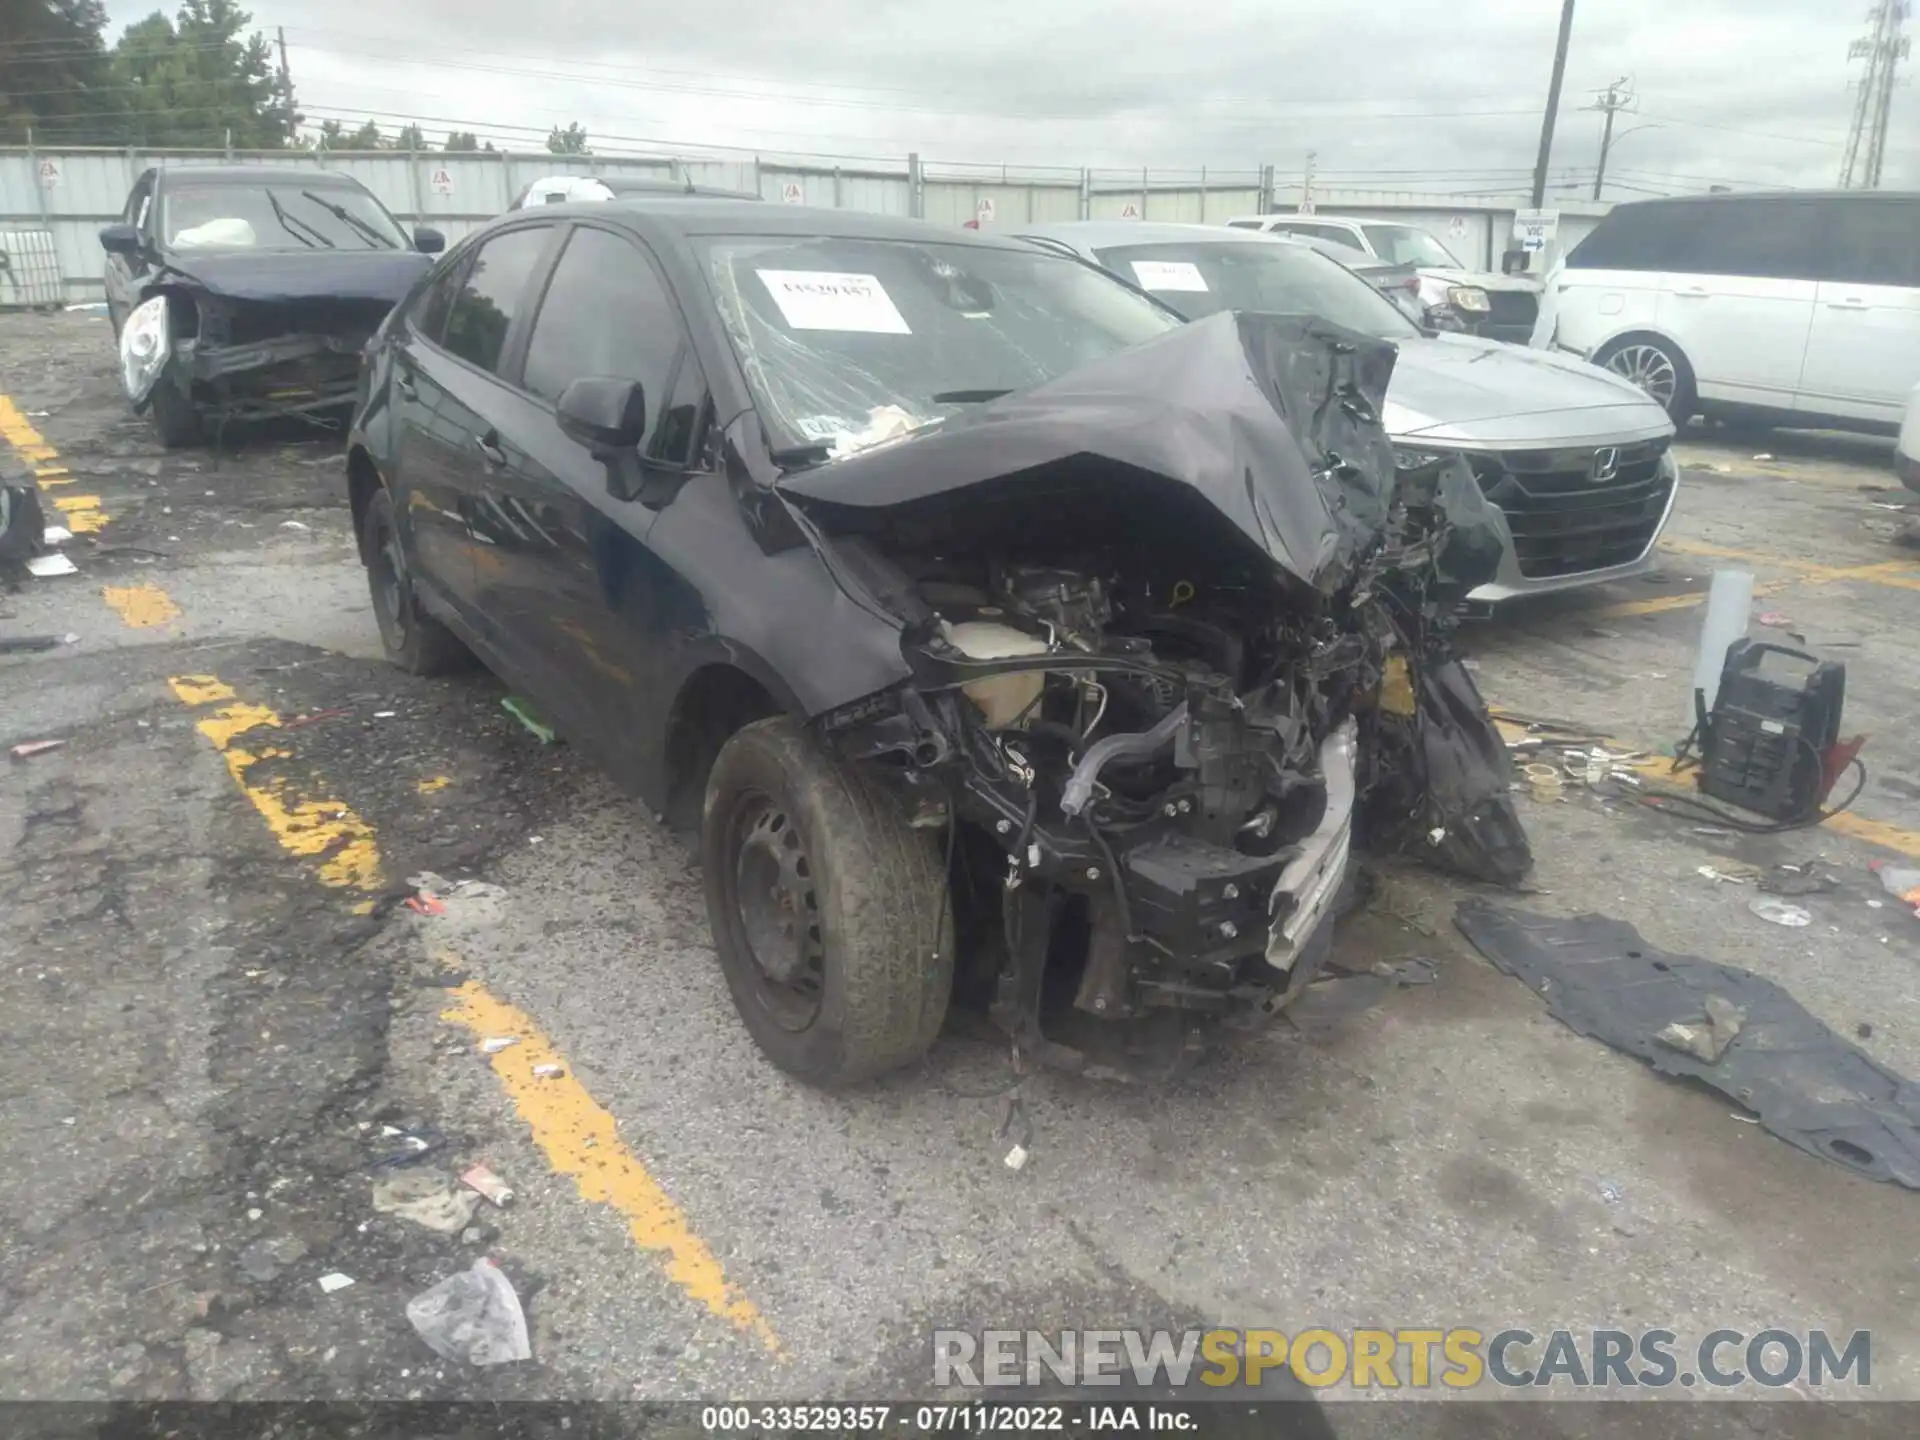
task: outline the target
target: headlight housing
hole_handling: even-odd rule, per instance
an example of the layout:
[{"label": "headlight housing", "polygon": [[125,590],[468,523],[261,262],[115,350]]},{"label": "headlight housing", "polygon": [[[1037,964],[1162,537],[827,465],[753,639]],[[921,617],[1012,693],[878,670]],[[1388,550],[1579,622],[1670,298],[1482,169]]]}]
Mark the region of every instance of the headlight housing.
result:
[{"label": "headlight housing", "polygon": [[1421,451],[1396,446],[1393,450],[1394,465],[1397,472],[1407,472],[1423,470],[1444,462],[1447,457],[1446,453]]},{"label": "headlight housing", "polygon": [[167,298],[157,294],[134,308],[123,325],[119,341],[123,389],[135,407],[141,406],[150,395],[170,356],[170,329]]},{"label": "headlight housing", "polygon": [[1460,285],[1448,286],[1446,293],[1447,302],[1457,310],[1468,313],[1483,314],[1490,310],[1490,301],[1486,291],[1477,287]]}]

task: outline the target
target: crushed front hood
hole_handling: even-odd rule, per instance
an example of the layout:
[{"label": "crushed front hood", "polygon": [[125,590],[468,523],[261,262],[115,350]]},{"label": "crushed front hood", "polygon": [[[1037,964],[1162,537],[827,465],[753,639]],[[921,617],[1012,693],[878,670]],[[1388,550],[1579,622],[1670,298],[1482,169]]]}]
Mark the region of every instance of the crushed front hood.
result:
[{"label": "crushed front hood", "polygon": [[290,253],[229,253],[168,257],[167,268],[215,294],[238,300],[280,301],[316,298],[399,301],[433,262],[418,252],[394,250],[332,251],[316,250]]},{"label": "crushed front hood", "polygon": [[1223,312],[913,434],[783,478],[778,488],[794,499],[863,509],[901,505],[987,481],[1045,476],[1052,466],[1087,456],[1192,487],[1285,571],[1326,594],[1335,590],[1385,526],[1394,473],[1391,450],[1379,418],[1395,363],[1394,346],[1314,319]]},{"label": "crushed front hood", "polygon": [[[1605,411],[1601,431],[1619,440],[1650,438],[1673,430],[1666,413],[1634,385],[1580,360],[1470,336],[1444,335],[1402,342],[1384,418],[1394,437],[1422,437],[1459,443],[1499,443],[1508,438],[1506,422],[1528,418],[1524,438],[1533,443],[1573,442],[1594,433],[1596,417],[1582,412]],[[1539,424],[1539,417],[1565,416],[1564,422]]]}]

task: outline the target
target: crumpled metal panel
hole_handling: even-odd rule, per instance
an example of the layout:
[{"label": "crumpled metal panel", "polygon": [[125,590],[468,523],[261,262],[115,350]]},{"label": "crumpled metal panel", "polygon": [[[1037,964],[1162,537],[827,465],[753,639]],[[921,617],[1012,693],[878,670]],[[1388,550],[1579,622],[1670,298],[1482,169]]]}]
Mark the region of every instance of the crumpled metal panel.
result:
[{"label": "crumpled metal panel", "polygon": [[[1468,899],[1456,907],[1455,924],[1494,966],[1521,979],[1545,998],[1551,1014],[1573,1029],[1644,1060],[1660,1073],[1697,1079],[1755,1112],[1764,1127],[1795,1147],[1868,1176],[1920,1190],[1920,1086],[1883,1067],[1807,1012],[1786,990],[1751,972],[1655,948],[1629,924],[1598,915],[1555,919]],[[1698,1025],[1706,1018],[1709,997],[1720,997],[1744,1013],[1744,1023],[1712,1064],[1655,1037],[1669,1025]]]}]

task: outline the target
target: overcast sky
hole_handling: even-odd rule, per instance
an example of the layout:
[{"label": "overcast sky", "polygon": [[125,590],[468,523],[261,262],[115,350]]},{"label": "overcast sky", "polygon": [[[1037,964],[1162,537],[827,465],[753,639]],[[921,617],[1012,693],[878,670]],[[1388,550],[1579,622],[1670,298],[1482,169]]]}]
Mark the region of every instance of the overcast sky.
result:
[{"label": "overcast sky", "polygon": [[[694,146],[891,159],[917,148],[926,160],[1227,172],[1273,163],[1282,182],[1297,178],[1311,149],[1325,183],[1509,193],[1524,186],[1536,148],[1559,10],[1550,0],[1452,0],[1358,11],[1335,0],[1212,0],[1202,5],[1143,0],[708,0],[686,5],[634,5],[631,0],[252,0],[256,25],[285,27],[298,99],[311,118],[419,120],[434,141],[455,121],[499,142],[537,149],[547,126],[578,119],[602,149],[638,149],[612,137]],[[1602,117],[1582,110],[1610,80],[1632,76],[1640,113],[1620,117],[1610,175],[1646,190],[1735,185],[1833,185],[1852,107],[1847,42],[1866,28],[1853,3],[1825,6],[1795,0],[1580,0],[1553,158],[1555,176],[1592,179]],[[1897,93],[1886,183],[1920,183],[1912,139],[1920,129],[1920,96]],[[115,31],[153,5],[108,0]]]}]

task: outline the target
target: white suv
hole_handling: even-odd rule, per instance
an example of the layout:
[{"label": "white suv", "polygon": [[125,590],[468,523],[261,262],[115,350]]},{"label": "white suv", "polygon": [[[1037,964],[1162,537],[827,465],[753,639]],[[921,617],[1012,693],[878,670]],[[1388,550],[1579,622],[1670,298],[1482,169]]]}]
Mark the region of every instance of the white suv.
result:
[{"label": "white suv", "polygon": [[1629,203],[1614,208],[1548,279],[1533,343],[1574,352],[1635,381],[1681,424],[1697,413],[1740,416],[1775,423],[1893,431],[1920,376],[1920,195],[1851,191],[1703,196]]}]

